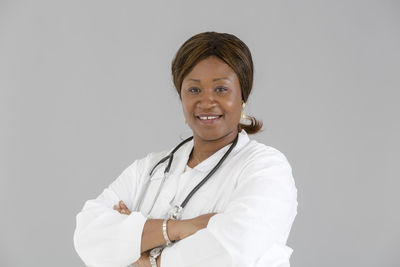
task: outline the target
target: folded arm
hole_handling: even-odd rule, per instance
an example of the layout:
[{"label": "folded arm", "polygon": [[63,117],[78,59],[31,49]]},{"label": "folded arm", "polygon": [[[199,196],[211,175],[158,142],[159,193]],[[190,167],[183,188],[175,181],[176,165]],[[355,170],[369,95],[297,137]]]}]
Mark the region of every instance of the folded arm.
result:
[{"label": "folded arm", "polygon": [[297,191],[295,187],[290,165],[285,158],[278,157],[269,158],[269,162],[253,162],[243,169],[238,185],[225,211],[217,214],[210,219],[207,227],[163,250],[161,261],[161,267],[211,266],[256,266],[257,262],[265,252],[271,250],[277,245],[285,245],[292,224],[297,211]]},{"label": "folded arm", "polygon": [[[144,253],[153,248],[164,244],[165,240],[162,233],[162,224],[163,220],[157,219],[148,219],[139,212],[133,211],[132,213],[128,207],[133,210],[133,198],[136,194],[141,170],[143,171],[146,158],[136,161],[123,171],[118,178],[95,199],[87,200],[82,209],[76,216],[76,227],[73,238],[75,249],[86,265],[99,267],[106,266],[118,266],[125,267],[139,260]],[[186,223],[184,228],[179,222],[168,221],[168,231],[170,240],[177,240],[185,237],[206,226],[205,220],[201,218],[198,220],[192,220],[193,224]],[[117,205],[123,203],[125,211],[116,209]]]},{"label": "folded arm", "polygon": [[[198,231],[206,227],[211,217],[217,213],[209,213],[191,219],[181,220],[169,220],[167,223],[167,234],[170,240],[174,241],[178,241],[188,237],[192,235]],[[147,220],[144,227],[142,237],[142,247],[146,244],[150,249],[161,245],[166,243],[164,237],[160,237],[162,220]],[[142,253],[140,259],[134,263],[139,267],[151,267],[149,264],[149,254],[147,250],[145,253]],[[120,200],[119,205],[114,206],[115,210],[122,214],[130,215],[131,213],[130,209]],[[160,267],[161,255],[157,259],[157,266]]]},{"label": "folded arm", "polygon": [[141,235],[147,218],[139,212],[133,212],[128,215],[120,213],[112,208],[122,199],[128,206],[132,206],[132,198],[136,190],[138,180],[141,161],[137,160],[123,171],[121,175],[95,199],[87,200],[82,209],[76,216],[76,228],[74,234],[74,245],[77,252],[86,265],[99,267],[106,266],[118,266],[125,267],[134,262],[141,256]]}]

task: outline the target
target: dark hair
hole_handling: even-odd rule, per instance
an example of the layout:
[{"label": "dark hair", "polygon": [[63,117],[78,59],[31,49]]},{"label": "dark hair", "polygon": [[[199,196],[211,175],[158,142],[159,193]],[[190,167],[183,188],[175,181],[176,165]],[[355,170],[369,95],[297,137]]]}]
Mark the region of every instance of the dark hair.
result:
[{"label": "dark hair", "polygon": [[[252,89],[254,68],[250,51],[246,44],[234,35],[226,33],[219,33],[212,31],[197,34],[188,39],[178,50],[172,62],[171,70],[175,87],[181,100],[181,88],[183,80],[187,74],[191,71],[198,62],[210,56],[215,56],[222,60],[234,70],[238,78],[240,84],[243,101],[246,103]],[[249,134],[255,134],[261,130],[263,123],[252,116],[245,116],[251,121],[250,125],[239,123],[238,130],[244,129]]]}]

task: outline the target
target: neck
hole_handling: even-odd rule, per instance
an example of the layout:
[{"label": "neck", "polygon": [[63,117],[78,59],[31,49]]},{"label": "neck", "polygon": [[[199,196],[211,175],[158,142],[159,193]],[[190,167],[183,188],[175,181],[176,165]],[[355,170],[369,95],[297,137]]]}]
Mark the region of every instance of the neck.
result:
[{"label": "neck", "polygon": [[223,147],[233,142],[237,135],[238,135],[238,131],[236,128],[235,130],[220,138],[213,140],[206,140],[196,135],[194,135],[194,146],[192,154],[193,154],[194,159],[192,158],[194,161],[196,165],[206,159],[213,154],[219,150]]}]

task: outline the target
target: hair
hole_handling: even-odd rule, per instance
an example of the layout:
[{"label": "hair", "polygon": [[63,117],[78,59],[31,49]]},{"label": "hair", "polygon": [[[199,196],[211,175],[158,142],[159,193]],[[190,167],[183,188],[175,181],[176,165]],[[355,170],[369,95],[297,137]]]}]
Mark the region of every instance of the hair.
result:
[{"label": "hair", "polygon": [[[240,84],[242,99],[246,104],[252,89],[254,68],[251,54],[249,49],[245,43],[232,34],[210,31],[197,34],[188,39],[178,50],[172,62],[171,68],[174,85],[181,100],[181,88],[183,80],[186,76],[194,67],[198,62],[210,56],[215,56],[223,61],[233,69],[237,76]],[[249,134],[255,134],[261,130],[263,123],[252,116],[246,115],[246,118],[250,120],[250,124],[245,124],[239,123],[238,128],[239,132],[243,129]]]}]

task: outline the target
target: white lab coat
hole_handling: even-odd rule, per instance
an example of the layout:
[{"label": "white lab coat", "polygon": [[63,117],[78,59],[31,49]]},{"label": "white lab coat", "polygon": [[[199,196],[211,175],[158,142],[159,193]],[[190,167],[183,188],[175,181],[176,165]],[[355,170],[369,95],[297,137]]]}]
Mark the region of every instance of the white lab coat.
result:
[{"label": "white lab coat", "polygon": [[[161,257],[161,267],[220,267],[224,266],[245,267],[287,267],[292,250],[286,243],[292,224],[297,213],[297,193],[290,164],[282,153],[274,148],[250,139],[244,129],[239,134],[238,143],[217,171],[192,197],[183,211],[182,220],[213,212],[219,213],[210,219],[207,227],[163,250]],[[87,200],[82,209],[76,216],[76,228],[74,234],[74,245],[78,254],[87,266],[100,267],[125,267],[137,261],[140,256],[141,237],[147,214],[162,178],[167,161],[156,168],[140,212],[135,210],[129,215],[123,215],[112,208],[122,199],[131,211],[136,207],[140,193],[153,166],[174,148],[162,152],[150,153],[144,158],[136,160],[122,172],[118,178],[95,199]],[[217,163],[232,144],[227,145],[193,168],[183,172],[194,144],[192,140],[185,144],[175,153],[169,176],[166,180],[151,214],[151,218],[164,218],[172,205],[181,204],[190,191],[200,182]]]}]

